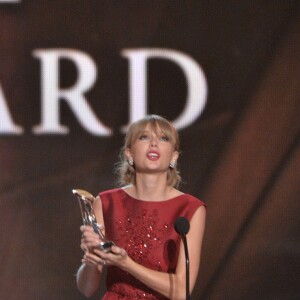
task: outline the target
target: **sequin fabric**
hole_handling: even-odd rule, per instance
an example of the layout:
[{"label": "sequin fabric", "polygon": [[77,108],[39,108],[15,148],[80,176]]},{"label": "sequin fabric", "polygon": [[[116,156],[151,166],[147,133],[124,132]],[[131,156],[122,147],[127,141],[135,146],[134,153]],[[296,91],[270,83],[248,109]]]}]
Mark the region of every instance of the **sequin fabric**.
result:
[{"label": "sequin fabric", "polygon": [[[117,228],[120,233],[120,241],[126,241],[125,249],[130,257],[137,262],[143,265],[147,265],[150,263],[146,260],[151,252],[155,251],[163,245],[163,242],[170,224],[160,224],[158,211],[157,209],[149,210],[145,209],[137,210],[130,209],[132,217],[127,216],[126,220],[117,219],[116,224]],[[157,260],[154,262],[156,270],[161,271],[161,260]],[[117,245],[119,240],[117,240]]]},{"label": "sequin fabric", "polygon": [[[173,226],[175,219],[179,216],[184,216],[190,219],[195,210],[204,203],[189,195],[185,194],[169,200],[160,202],[152,202],[135,199],[126,194],[122,189],[116,189],[100,193],[103,209],[103,213],[107,238],[114,241],[118,246],[124,248],[132,259],[136,262],[146,267],[157,271],[173,273],[175,270],[178,257],[179,247],[181,239],[175,231]],[[144,299],[155,300],[167,298],[149,288],[136,278],[118,268],[113,266],[109,266],[107,276],[107,293],[104,295],[103,300],[127,299]]]}]

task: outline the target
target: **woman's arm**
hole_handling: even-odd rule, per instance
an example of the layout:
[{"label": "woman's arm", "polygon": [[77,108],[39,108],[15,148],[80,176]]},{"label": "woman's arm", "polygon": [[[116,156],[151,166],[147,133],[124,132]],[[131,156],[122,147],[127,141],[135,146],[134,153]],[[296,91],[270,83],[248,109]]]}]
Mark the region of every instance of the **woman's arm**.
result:
[{"label": "woman's arm", "polygon": [[[91,226],[81,226],[80,229],[82,233],[81,248],[85,252],[84,256],[82,260],[82,264],[78,270],[76,276],[76,280],[78,289],[87,297],[92,296],[99,287],[102,276],[103,266],[92,260],[88,260],[87,253],[93,253],[94,249],[99,246],[100,242],[99,236],[93,230]],[[101,200],[98,196],[93,204],[93,209],[98,223],[103,224],[103,217]],[[102,224],[100,227],[104,234],[104,227]]]},{"label": "woman's arm", "polygon": [[76,277],[77,286],[80,292],[86,296],[87,297],[89,297],[93,295],[99,287],[101,278],[101,274],[98,270],[97,266],[91,264],[87,262],[84,262],[80,267],[77,272]]},{"label": "woman's arm", "polygon": [[[105,253],[99,249],[94,249],[94,253],[98,255],[88,254],[94,262],[101,261],[102,258],[109,264],[117,266],[126,271],[132,275],[152,289],[171,299],[185,299],[186,295],[186,267],[185,262],[186,262],[183,242],[181,242],[177,266],[175,274],[170,274],[149,269],[135,262],[129,257],[124,249],[114,246],[112,249],[112,253]],[[190,224],[190,230],[187,236],[187,241],[189,249],[190,275],[190,291],[192,291],[195,284],[199,268],[202,242],[204,233],[206,211],[204,206],[202,206],[197,209],[192,218]]]}]

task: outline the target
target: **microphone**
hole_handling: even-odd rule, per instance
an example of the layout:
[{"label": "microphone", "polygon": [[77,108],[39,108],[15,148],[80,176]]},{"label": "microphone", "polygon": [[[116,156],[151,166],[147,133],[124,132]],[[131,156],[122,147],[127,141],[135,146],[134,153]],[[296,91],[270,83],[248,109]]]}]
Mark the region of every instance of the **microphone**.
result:
[{"label": "microphone", "polygon": [[190,225],[188,219],[184,217],[178,217],[175,222],[174,227],[175,231],[180,235],[181,235],[182,241],[183,239],[185,253],[186,261],[186,300],[189,300],[190,298],[189,285],[189,258],[187,242],[186,235],[188,232],[190,228]]},{"label": "microphone", "polygon": [[184,217],[178,217],[175,222],[174,227],[177,233],[181,235],[183,235],[187,234],[190,228],[190,225],[188,219]]}]

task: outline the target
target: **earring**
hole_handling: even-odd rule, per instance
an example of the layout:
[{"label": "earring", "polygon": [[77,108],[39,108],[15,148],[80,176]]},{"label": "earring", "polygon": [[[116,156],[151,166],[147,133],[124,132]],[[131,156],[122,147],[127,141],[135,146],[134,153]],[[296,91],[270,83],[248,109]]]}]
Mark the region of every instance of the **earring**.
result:
[{"label": "earring", "polygon": [[170,163],[169,167],[172,169],[174,169],[176,166],[176,161],[174,160]]},{"label": "earring", "polygon": [[132,166],[134,165],[133,158],[131,157],[128,161],[129,165]]}]

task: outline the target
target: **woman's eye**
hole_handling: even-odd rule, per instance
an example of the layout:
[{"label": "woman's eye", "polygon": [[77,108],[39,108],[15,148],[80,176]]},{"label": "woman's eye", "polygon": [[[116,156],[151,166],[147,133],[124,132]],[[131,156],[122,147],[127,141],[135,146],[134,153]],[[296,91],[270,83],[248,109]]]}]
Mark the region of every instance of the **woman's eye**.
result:
[{"label": "woman's eye", "polygon": [[139,138],[139,140],[144,140],[148,139],[148,136],[146,135],[141,135]]},{"label": "woman's eye", "polygon": [[159,138],[161,139],[159,140],[164,141],[169,141],[169,138],[165,136],[163,136]]}]

